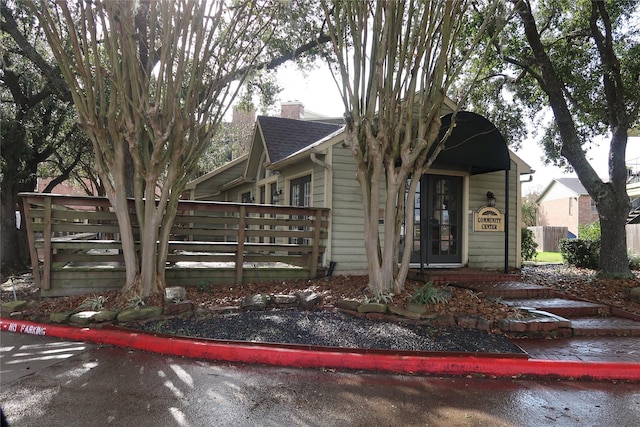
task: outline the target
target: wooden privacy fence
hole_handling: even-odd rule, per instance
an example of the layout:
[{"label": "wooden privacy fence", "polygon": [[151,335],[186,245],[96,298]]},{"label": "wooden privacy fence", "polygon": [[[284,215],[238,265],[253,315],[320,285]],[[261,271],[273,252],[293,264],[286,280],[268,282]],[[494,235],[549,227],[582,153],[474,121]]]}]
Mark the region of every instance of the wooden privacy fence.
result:
[{"label": "wooden privacy fence", "polygon": [[626,224],[626,233],[627,247],[629,252],[634,255],[640,255],[640,224]]},{"label": "wooden privacy fence", "polygon": [[527,228],[533,232],[534,241],[538,244],[537,251],[542,252],[559,252],[559,246],[560,240],[568,237],[568,227],[554,226],[533,226]]},{"label": "wooden privacy fence", "polygon": [[[180,201],[169,244],[169,253],[165,272],[168,285],[232,284],[257,281],[318,277],[321,273],[321,260],[324,253],[327,236],[329,209],[321,208],[196,201]],[[84,196],[67,196],[38,193],[21,193],[25,212],[34,279],[44,296],[69,295],[123,287],[125,278],[124,260],[116,217],[107,198]],[[137,241],[139,236],[133,200],[129,200],[129,210]]]}]

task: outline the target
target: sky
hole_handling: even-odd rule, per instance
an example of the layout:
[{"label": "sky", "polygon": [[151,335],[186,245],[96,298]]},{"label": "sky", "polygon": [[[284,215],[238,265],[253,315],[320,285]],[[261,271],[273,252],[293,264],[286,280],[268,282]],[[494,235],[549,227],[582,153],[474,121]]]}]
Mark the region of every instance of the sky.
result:
[{"label": "sky", "polygon": [[[304,105],[306,111],[310,111],[331,117],[338,117],[342,115],[344,109],[339,92],[329,70],[321,65],[315,69],[304,73],[298,70],[294,64],[286,64],[277,71],[278,84],[283,88],[279,98],[280,102],[299,101]],[[536,171],[531,182],[522,183],[523,196],[533,192],[539,193],[545,189],[553,179],[564,177],[577,177],[573,173],[567,174],[560,168],[544,165],[544,154],[536,140],[531,139],[523,142],[521,148],[514,152]],[[608,180],[608,140],[604,139],[587,153],[592,165],[601,178]],[[640,137],[630,137],[628,141],[626,156],[627,163],[635,159],[635,163],[640,167]],[[528,175],[523,178],[528,179]]]}]

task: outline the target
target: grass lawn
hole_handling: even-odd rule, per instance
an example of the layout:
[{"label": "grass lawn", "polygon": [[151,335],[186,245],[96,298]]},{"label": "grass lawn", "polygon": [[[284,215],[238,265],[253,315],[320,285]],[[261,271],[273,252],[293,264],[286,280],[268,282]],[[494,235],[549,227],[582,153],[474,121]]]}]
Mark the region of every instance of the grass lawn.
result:
[{"label": "grass lawn", "polygon": [[557,262],[562,263],[563,261],[561,254],[558,252],[537,252],[537,256],[534,260],[537,262],[544,262],[553,263]]}]

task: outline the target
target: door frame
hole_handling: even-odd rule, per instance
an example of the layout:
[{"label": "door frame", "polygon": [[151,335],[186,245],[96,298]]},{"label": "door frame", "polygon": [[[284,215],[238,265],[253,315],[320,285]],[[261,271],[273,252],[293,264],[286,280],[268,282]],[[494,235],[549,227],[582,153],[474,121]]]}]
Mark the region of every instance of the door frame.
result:
[{"label": "door frame", "polygon": [[[465,266],[468,261],[468,245],[469,223],[468,206],[469,194],[469,174],[461,171],[453,171],[432,169],[421,177],[420,190],[420,216],[421,229],[420,232],[420,253],[417,262],[413,258],[410,264],[410,268],[452,268]],[[431,262],[426,255],[427,241],[427,235],[426,230],[428,226],[427,203],[428,198],[427,179],[426,175],[450,177],[457,177],[461,178],[461,206],[459,210],[459,225],[460,229],[459,248],[460,255],[455,262]]]}]

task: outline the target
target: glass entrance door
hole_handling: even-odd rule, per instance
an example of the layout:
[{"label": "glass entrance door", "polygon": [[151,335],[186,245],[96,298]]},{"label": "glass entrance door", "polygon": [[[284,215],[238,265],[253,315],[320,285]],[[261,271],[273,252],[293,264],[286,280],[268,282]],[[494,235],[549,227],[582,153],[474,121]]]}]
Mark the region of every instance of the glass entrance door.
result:
[{"label": "glass entrance door", "polygon": [[427,202],[423,213],[428,217],[423,221],[423,227],[427,225],[426,236],[426,258],[427,264],[454,263],[461,263],[462,199],[462,178],[455,176],[425,175],[426,184],[425,186],[428,190],[428,195],[422,198]]},{"label": "glass entrance door", "polygon": [[449,264],[462,263],[462,177],[456,176],[434,175],[423,175],[417,190],[414,208],[415,227],[414,227],[411,263],[424,266],[440,264]]}]

